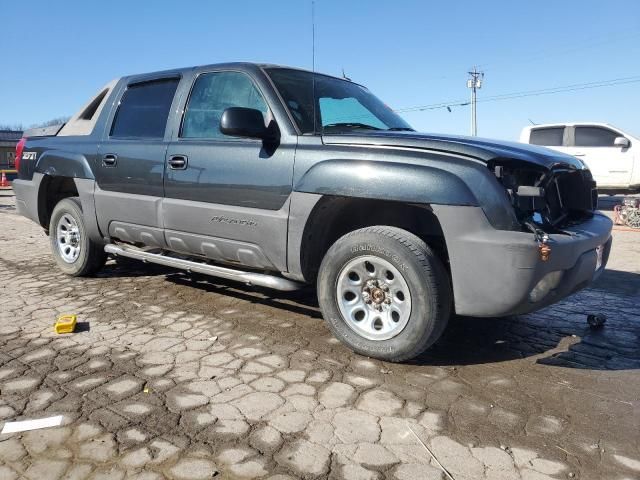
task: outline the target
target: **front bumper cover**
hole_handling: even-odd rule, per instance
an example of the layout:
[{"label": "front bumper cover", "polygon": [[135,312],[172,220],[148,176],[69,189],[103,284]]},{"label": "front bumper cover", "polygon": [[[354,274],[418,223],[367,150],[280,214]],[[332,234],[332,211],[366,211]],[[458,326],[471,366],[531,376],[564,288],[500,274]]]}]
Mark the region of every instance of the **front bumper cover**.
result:
[{"label": "front bumper cover", "polygon": [[[545,307],[587,286],[602,273],[607,262],[611,246],[612,220],[600,213],[596,213],[590,220],[564,230],[566,234],[549,234],[550,258],[545,262],[541,261],[537,242],[532,233],[496,230],[490,225],[481,209],[476,207],[442,206],[433,205],[433,209],[440,221],[445,236],[450,262],[456,314],[483,317],[496,317],[527,313]],[[562,271],[562,278],[556,287],[536,302],[530,301],[530,292],[548,273]],[[597,256],[596,247],[604,245],[601,267],[596,271]]]}]

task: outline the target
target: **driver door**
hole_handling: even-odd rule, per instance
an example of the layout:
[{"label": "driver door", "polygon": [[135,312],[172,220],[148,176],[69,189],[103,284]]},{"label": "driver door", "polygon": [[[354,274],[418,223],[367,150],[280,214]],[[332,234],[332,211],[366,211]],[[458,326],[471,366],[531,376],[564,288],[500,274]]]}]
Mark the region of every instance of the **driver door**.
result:
[{"label": "driver door", "polygon": [[230,107],[243,107],[261,110],[267,124],[273,120],[272,114],[257,84],[247,73],[238,71],[205,71],[196,76],[184,109],[182,123],[166,153],[166,172],[162,210],[166,241],[170,249],[248,267],[281,271],[286,271],[286,243],[289,197],[292,190],[293,164],[296,143],[294,138],[283,136],[279,145],[274,149],[265,147],[262,140],[227,136],[220,132],[220,119],[224,110]]}]

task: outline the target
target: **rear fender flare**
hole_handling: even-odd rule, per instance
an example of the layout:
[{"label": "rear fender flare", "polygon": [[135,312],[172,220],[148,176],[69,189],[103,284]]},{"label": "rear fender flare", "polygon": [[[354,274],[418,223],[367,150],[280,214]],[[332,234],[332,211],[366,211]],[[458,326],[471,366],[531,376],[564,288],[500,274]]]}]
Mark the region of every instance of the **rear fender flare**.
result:
[{"label": "rear fender flare", "polygon": [[65,177],[48,175],[36,174],[33,179],[37,181],[37,195],[31,200],[37,203],[37,216],[38,222],[47,232],[49,228],[47,211],[52,211],[55,205],[47,205],[48,191],[55,179],[62,179],[73,180],[81,205],[85,223],[85,227],[90,238],[97,242],[105,242],[98,226],[94,199],[95,181],[91,179]]},{"label": "rear fender flare", "polygon": [[52,176],[91,179],[95,179],[89,163],[87,159],[84,155],[77,153],[61,151],[52,151],[50,152],[44,152],[40,157],[35,167],[35,172]]}]

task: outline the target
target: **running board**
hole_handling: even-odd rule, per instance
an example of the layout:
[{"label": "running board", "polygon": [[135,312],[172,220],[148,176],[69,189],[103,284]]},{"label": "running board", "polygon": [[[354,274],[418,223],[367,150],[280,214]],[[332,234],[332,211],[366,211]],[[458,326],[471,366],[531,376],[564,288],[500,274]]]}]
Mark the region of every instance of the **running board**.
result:
[{"label": "running board", "polygon": [[155,253],[148,252],[113,244],[107,244],[104,248],[105,252],[115,255],[163,265],[192,272],[223,278],[240,282],[250,285],[254,285],[284,291],[292,291],[300,289],[304,284],[277,276],[243,271],[199,262],[177,258]]}]

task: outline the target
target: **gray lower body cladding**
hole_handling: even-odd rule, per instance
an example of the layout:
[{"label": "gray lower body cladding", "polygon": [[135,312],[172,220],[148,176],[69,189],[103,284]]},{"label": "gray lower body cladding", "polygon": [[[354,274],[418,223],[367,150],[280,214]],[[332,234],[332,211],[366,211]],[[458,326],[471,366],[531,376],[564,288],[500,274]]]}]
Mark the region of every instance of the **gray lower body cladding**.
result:
[{"label": "gray lower body cladding", "polygon": [[289,199],[278,211],[255,208],[135,194],[103,190],[96,186],[94,195],[100,228],[104,235],[128,242],[136,242],[182,253],[204,256],[216,261],[238,263],[249,267],[278,271],[287,271],[286,244]]},{"label": "gray lower body cladding", "polygon": [[12,182],[12,187],[16,197],[16,207],[17,211],[20,215],[24,216],[37,223],[40,223],[38,212],[38,197],[40,185],[43,175],[35,173],[32,180],[23,180],[17,179]]},{"label": "gray lower body cladding", "polygon": [[[565,228],[566,234],[551,234],[548,244],[551,248],[550,258],[546,261],[541,260],[538,245],[531,233],[496,230],[490,225],[481,209],[473,207],[439,206],[434,204],[433,209],[438,217],[445,235],[450,262],[456,314],[483,317],[496,317],[528,313],[549,305],[587,286],[602,272],[607,261],[611,245],[611,220],[598,212],[589,220],[574,227]],[[552,272],[558,272],[559,281],[548,293],[533,302],[530,297],[532,291],[541,280]],[[602,246],[602,266],[596,270],[598,255],[595,248]]]}]

